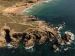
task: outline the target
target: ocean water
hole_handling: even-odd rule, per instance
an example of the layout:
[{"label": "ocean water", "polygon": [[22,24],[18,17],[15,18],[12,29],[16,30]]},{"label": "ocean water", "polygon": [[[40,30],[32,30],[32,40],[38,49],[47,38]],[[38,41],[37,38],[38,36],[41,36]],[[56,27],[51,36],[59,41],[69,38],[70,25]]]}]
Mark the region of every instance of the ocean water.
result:
[{"label": "ocean water", "polygon": [[64,21],[66,24],[65,30],[67,30],[71,31],[75,33],[75,0],[53,0],[49,2],[45,2],[41,4],[33,6],[33,9],[32,7],[29,11],[28,9],[29,12],[27,12],[28,14],[33,15],[40,18],[42,20],[44,20],[55,25],[56,24],[57,25],[58,24],[62,24]]},{"label": "ocean water", "polygon": [[[48,22],[49,23],[51,23],[55,25],[56,26],[59,24],[63,24],[61,23],[65,22],[65,26],[64,31],[68,31],[68,30],[73,32],[75,35],[75,0],[53,0],[49,2],[44,2],[44,3],[33,6],[33,8],[31,8],[28,10],[27,11],[28,16],[29,15],[33,15],[37,17],[41,20],[44,20]],[[16,49],[1,48],[0,51],[0,56],[75,56],[75,43],[72,44],[70,49],[67,51],[63,51],[63,50],[60,52],[55,53],[52,49],[52,47],[50,43],[45,43],[47,44],[44,44],[40,46],[36,45],[34,48],[34,52],[27,52],[24,48],[20,47]]]},{"label": "ocean water", "polygon": [[[75,0],[51,0],[53,1],[49,0],[51,1],[47,0],[50,2],[45,2],[41,4],[36,4],[38,5],[32,6],[34,7],[28,10],[29,12],[26,13],[29,15],[33,15],[37,17],[41,20],[45,20],[47,22],[56,25],[54,26],[58,26],[58,25],[63,23],[64,22],[65,22],[65,26],[63,30],[63,34],[65,31],[70,31],[74,33],[75,35]],[[42,50],[44,51],[40,51],[41,55],[42,56],[75,56],[75,52],[74,54],[75,50],[75,40],[74,42],[71,46],[71,49],[67,50],[69,51],[64,51],[56,53],[54,53],[50,48],[49,50],[50,45],[48,48],[48,45],[46,46],[41,47],[44,48]]]}]

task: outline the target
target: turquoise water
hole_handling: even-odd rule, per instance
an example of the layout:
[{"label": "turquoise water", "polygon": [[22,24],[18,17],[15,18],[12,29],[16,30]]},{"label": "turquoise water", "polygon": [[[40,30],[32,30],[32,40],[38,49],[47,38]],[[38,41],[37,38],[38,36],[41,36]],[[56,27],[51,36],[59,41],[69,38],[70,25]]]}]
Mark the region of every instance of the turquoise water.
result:
[{"label": "turquoise water", "polygon": [[44,20],[50,23],[57,24],[61,24],[63,22],[67,23],[66,24],[66,29],[64,30],[69,30],[75,33],[75,29],[74,31],[75,27],[74,24],[75,26],[75,0],[52,0],[51,2],[47,3],[42,3],[41,5],[37,5],[33,7],[35,8],[30,9],[28,14],[30,14],[38,17],[42,20]]},{"label": "turquoise water", "polygon": [[[66,31],[70,31],[74,33],[75,35],[75,0],[53,0],[47,3],[43,3],[35,6],[31,9],[30,9],[28,13],[29,15],[33,15],[39,18],[41,19],[39,20],[44,20],[48,22],[49,23],[51,23],[57,26],[58,25],[63,23],[63,22],[67,23],[64,25],[66,25],[64,29],[62,30]],[[40,56],[75,56],[75,52],[74,54],[75,50],[75,44],[73,44],[71,45],[71,49],[69,49],[69,50],[64,52],[64,51],[56,53],[52,52],[51,48],[50,50],[48,46],[44,46],[42,50],[39,52],[43,54]]]},{"label": "turquoise water", "polygon": [[[28,15],[29,14],[30,14],[40,18],[42,20],[44,20],[55,25],[60,24],[64,22],[66,23],[66,25],[64,31],[69,30],[73,32],[74,32],[75,35],[75,25],[74,27],[75,23],[75,0],[52,0],[52,1],[48,3],[44,3],[37,5],[36,4],[33,8],[29,9]],[[52,47],[50,43],[46,43],[48,44],[44,44],[40,46],[36,46],[34,47],[35,51],[33,52],[26,52],[24,48],[20,47],[16,49],[1,48],[0,51],[0,56],[75,56],[75,44],[73,44],[71,45],[71,49],[67,50],[69,51],[65,51],[61,50],[63,51],[61,52],[54,53],[52,49]]]}]

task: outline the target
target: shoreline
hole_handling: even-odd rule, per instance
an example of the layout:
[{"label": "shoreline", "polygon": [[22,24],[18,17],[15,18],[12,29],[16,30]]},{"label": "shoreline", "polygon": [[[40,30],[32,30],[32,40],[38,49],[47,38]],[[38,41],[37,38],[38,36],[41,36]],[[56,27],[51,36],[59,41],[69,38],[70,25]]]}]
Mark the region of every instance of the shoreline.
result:
[{"label": "shoreline", "polygon": [[[69,35],[71,34],[66,34],[63,36],[66,37],[66,41],[65,38],[64,39],[60,38],[59,34],[60,36],[61,34],[60,33],[60,29],[59,28],[61,27],[55,28],[57,27],[49,27],[47,24],[47,22],[46,24],[44,20],[44,22],[39,20],[31,20],[30,19],[34,18],[35,19],[37,18],[35,17],[36,18],[28,16],[27,18],[23,17],[22,16],[19,18],[17,18],[21,15],[18,15],[18,17],[16,17],[17,15],[16,14],[20,14],[24,12],[22,11],[26,12],[24,10],[26,7],[26,11],[27,10],[38,4],[42,2],[43,1],[40,2],[39,0],[38,2],[31,4],[28,3],[27,7],[23,4],[19,6],[15,6],[17,7],[13,6],[9,7],[4,10],[3,13],[10,14],[14,14],[13,16],[15,17],[12,17],[11,15],[12,19],[18,19],[16,20],[21,21],[19,20],[21,17],[23,18],[21,20],[24,19],[28,20],[29,18],[30,21],[26,21],[23,20],[23,21],[22,22],[24,21],[24,24],[25,24],[24,27],[22,26],[23,25],[20,26],[20,24],[20,22],[19,23],[18,21],[18,26],[16,25],[17,22],[15,23],[12,25],[10,23],[9,24],[5,23],[8,24],[3,26],[8,26],[9,28],[11,25],[11,28],[15,29],[16,28],[20,30],[21,29],[22,31],[22,29],[25,31],[21,33],[19,32],[20,33],[15,33],[14,30],[9,30],[12,32],[11,37],[16,41],[13,42],[17,41],[16,40],[20,41],[20,39],[19,35],[17,34],[22,34],[21,37],[27,37],[26,38],[22,40],[27,41],[23,43],[28,46],[32,46],[32,43],[34,45],[37,41],[39,45],[40,43],[40,45],[44,43],[45,43],[45,42],[48,38],[50,42],[59,41],[58,40],[60,41],[57,43],[55,42],[53,45],[53,47],[56,51],[58,47],[59,48],[57,45],[60,44],[60,46],[62,42],[63,43],[65,44],[65,42],[67,46],[69,41],[70,43],[72,40],[73,39],[74,40],[73,38],[71,39],[68,38],[70,38]],[[19,37],[19,39],[16,39],[16,37],[15,38],[15,40],[13,37],[13,35],[17,35],[16,36]],[[19,44],[16,42],[15,44],[11,43],[14,45]],[[25,27],[27,25],[28,26],[28,28],[26,28],[28,29],[24,28]],[[28,34],[25,36],[26,35],[23,36],[23,34]],[[28,25],[32,25],[32,27],[31,27]],[[5,31],[3,29],[5,28],[3,28],[2,31]],[[74,37],[73,35],[70,37]],[[23,27],[23,28],[21,28],[18,27],[22,27]],[[15,26],[14,28],[14,24],[15,24]],[[6,41],[5,44],[6,46]],[[8,16],[10,17],[10,15]],[[8,25],[10,24],[10,26]],[[6,16],[7,18],[7,15]]]},{"label": "shoreline", "polygon": [[[34,6],[42,2],[43,1],[37,1],[39,2],[31,3],[25,3],[18,6],[16,5],[15,7],[15,5],[11,7],[9,7],[3,10],[3,13],[12,13],[17,14],[21,14]],[[26,5],[25,6],[25,4],[26,4]]]},{"label": "shoreline", "polygon": [[22,14],[24,12],[30,12],[28,10],[32,8],[37,5],[44,3],[47,3],[51,1],[43,1],[39,0],[39,1],[32,3],[23,3],[22,5],[22,3],[18,6],[19,5],[14,5],[11,7],[9,7],[3,10],[2,12],[5,13],[11,13],[18,14]]}]

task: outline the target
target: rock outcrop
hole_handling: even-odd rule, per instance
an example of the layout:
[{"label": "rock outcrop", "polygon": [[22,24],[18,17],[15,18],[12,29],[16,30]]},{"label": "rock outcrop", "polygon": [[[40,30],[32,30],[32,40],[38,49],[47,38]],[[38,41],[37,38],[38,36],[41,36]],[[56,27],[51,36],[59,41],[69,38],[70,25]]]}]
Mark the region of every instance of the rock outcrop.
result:
[{"label": "rock outcrop", "polygon": [[[18,3],[17,6],[11,6],[13,7],[7,6],[8,8],[5,7],[5,5],[3,9],[5,10],[1,10],[0,15],[0,47],[2,47],[11,46],[15,48],[16,46],[16,48],[19,47],[19,43],[22,42],[24,45],[26,49],[30,48],[35,46],[35,44],[42,45],[40,44],[48,43],[46,42],[52,43],[53,47],[54,50],[59,51],[59,47],[62,45],[68,45],[69,42],[71,44],[74,37],[74,34],[70,33],[72,32],[68,32],[67,34],[64,34],[64,36],[61,36],[60,32],[60,28],[63,28],[61,27],[56,27],[51,24],[52,25],[48,25],[45,21],[38,20],[38,18],[31,15],[29,16],[21,14],[22,12],[25,8],[26,6],[26,8],[31,6],[31,5],[36,3],[35,1],[34,3],[28,2],[30,3],[26,2],[25,3],[23,2],[22,1],[21,5],[18,6]],[[6,34],[8,33],[3,30],[5,29],[9,29],[10,33],[9,36],[11,37],[9,37],[11,40],[8,44],[6,38],[8,38]],[[34,1],[36,0],[32,0]],[[25,4],[22,4],[23,3]]]}]

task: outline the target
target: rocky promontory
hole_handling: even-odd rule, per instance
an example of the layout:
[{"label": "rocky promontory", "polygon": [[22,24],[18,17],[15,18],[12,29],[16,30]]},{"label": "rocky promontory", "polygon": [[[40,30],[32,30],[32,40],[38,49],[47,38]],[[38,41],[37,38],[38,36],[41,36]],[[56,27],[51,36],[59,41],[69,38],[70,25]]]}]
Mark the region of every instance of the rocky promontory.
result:
[{"label": "rocky promontory", "polygon": [[[63,25],[62,23],[59,27],[53,26],[53,24],[49,24],[44,21],[40,20],[38,19],[40,18],[30,15],[24,15],[22,14],[23,10],[24,10],[31,7],[33,5],[37,3],[39,3],[40,0],[34,1],[36,0],[30,1],[20,1],[16,0],[15,2],[11,1],[13,2],[5,0],[4,2],[4,0],[0,0],[0,2],[3,2],[3,4],[0,4],[1,9],[0,10],[0,47],[9,47],[9,46],[13,48],[17,47],[15,48],[19,47],[19,43],[21,42],[23,43],[25,48],[28,49],[34,47],[36,43],[39,45],[50,42],[51,43],[52,43],[54,49],[57,51],[61,48],[58,48],[62,45],[69,45],[73,42],[74,34],[70,32],[65,32],[63,36],[61,36],[60,30],[62,29]],[[10,6],[8,5],[9,4],[10,4]],[[8,4],[7,3],[8,2]]]}]

